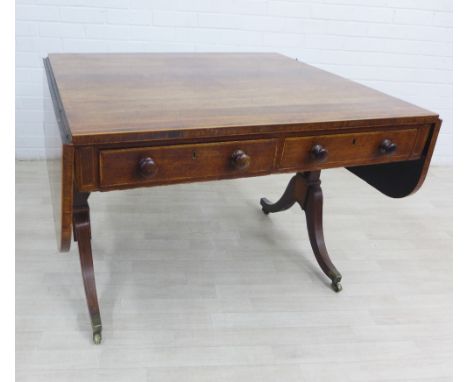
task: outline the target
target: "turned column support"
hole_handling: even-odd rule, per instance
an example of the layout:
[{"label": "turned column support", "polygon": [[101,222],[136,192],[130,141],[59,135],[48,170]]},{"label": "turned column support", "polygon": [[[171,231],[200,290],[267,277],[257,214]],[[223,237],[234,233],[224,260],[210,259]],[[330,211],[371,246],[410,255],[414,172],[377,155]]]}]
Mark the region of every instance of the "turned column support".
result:
[{"label": "turned column support", "polygon": [[85,294],[91,322],[94,343],[99,344],[102,338],[102,326],[96,288],[93,263],[91,241],[91,231],[89,209],[88,201],[89,193],[75,192],[73,200],[73,226],[74,238],[78,245],[81,268]]},{"label": "turned column support", "polygon": [[320,171],[297,173],[290,181],[284,193],[276,203],[272,203],[267,198],[262,198],[260,202],[264,213],[267,214],[287,210],[297,202],[301,207],[305,213],[310,243],[318,263],[323,272],[331,279],[333,289],[337,292],[342,290],[341,281],[342,277],[340,273],[333,264],[328,254],[324,240],[322,219],[323,217],[323,196],[321,186]]}]

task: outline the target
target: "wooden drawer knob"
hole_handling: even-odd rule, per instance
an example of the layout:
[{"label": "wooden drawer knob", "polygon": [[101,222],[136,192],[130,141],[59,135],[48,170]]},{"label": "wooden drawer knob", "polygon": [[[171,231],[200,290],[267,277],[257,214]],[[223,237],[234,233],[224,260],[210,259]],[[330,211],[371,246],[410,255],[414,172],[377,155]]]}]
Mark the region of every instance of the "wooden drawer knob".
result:
[{"label": "wooden drawer knob", "polygon": [[313,146],[311,152],[311,159],[317,161],[321,162],[326,160],[328,156],[328,150],[321,145],[319,144],[317,144]]},{"label": "wooden drawer knob", "polygon": [[245,152],[241,150],[237,150],[235,151],[234,151],[231,157],[231,162],[234,168],[241,170],[244,169],[248,168],[250,164],[250,156],[245,153]]},{"label": "wooden drawer knob", "polygon": [[157,173],[158,169],[158,168],[154,160],[150,157],[145,157],[141,159],[140,160],[138,165],[140,175],[145,178],[149,178],[153,176]]},{"label": "wooden drawer knob", "polygon": [[395,152],[397,148],[397,145],[389,139],[384,139],[379,146],[379,151],[383,154],[391,154]]}]

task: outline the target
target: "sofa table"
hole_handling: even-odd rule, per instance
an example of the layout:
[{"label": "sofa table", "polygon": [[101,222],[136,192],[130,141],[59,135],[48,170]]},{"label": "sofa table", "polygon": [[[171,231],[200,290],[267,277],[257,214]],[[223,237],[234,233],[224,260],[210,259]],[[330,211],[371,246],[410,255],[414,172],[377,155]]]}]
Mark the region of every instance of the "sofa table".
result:
[{"label": "sofa table", "polygon": [[304,210],[311,246],[320,267],[329,278],[335,291],[341,291],[341,275],[328,256],[322,229],[322,193],[320,183],[320,170],[329,168],[344,167],[384,194],[394,198],[404,197],[416,191],[424,181],[441,124],[438,115],[341,77],[278,54],[268,53],[141,53],[135,54],[50,54],[44,61],[46,76],[44,111],[44,124],[49,174],[59,250],[69,251],[72,234],[78,246],[85,293],[91,320],[94,343],[100,343],[102,328],[93,267],[89,208],[87,200],[91,192],[165,185],[178,183],[249,177],[288,172],[295,172],[282,197],[274,204],[264,197],[259,201],[265,214],[286,210],[297,202]]}]

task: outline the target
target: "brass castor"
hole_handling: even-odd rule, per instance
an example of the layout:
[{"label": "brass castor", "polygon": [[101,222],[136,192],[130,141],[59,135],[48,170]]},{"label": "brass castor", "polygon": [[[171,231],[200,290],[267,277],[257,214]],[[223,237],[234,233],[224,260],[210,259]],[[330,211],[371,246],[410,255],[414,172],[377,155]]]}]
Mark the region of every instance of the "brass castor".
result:
[{"label": "brass castor", "polygon": [[98,345],[99,344],[101,343],[102,339],[102,337],[101,332],[95,332],[93,335],[93,340],[94,344]]},{"label": "brass castor", "polygon": [[342,286],[340,282],[341,281],[333,281],[331,285],[332,285],[333,290],[338,293],[339,292],[342,290]]}]

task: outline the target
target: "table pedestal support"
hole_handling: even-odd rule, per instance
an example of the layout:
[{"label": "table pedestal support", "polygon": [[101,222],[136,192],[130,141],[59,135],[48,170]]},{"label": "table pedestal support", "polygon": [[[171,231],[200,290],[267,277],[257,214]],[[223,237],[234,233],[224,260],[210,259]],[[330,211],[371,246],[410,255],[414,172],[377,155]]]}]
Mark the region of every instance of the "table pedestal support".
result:
[{"label": "table pedestal support", "polygon": [[286,210],[293,206],[296,201],[301,206],[305,213],[310,243],[318,263],[325,274],[331,279],[333,289],[337,292],[342,290],[341,282],[342,276],[333,264],[328,254],[325,244],[323,232],[322,218],[323,212],[323,197],[320,178],[320,171],[297,173],[290,181],[284,193],[279,200],[275,203],[270,202],[267,198],[262,198],[260,202],[264,213],[267,214]]},{"label": "table pedestal support", "polygon": [[74,238],[78,244],[81,267],[85,293],[92,326],[93,336],[93,340],[95,344],[100,344],[102,337],[102,326],[97,296],[95,281],[91,243],[91,231],[89,210],[89,206],[87,200],[90,193],[74,192],[73,215],[73,226]]}]

